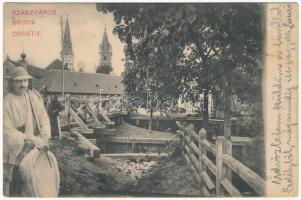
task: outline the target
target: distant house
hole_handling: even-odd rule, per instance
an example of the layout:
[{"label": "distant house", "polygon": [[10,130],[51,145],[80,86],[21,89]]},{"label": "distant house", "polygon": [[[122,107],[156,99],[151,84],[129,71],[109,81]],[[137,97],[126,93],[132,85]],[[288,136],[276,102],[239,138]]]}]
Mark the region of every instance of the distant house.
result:
[{"label": "distant house", "polygon": [[41,80],[44,75],[45,71],[46,70],[33,65],[27,63],[26,59],[26,55],[27,54],[23,53],[19,56],[21,56],[21,59],[17,61],[15,61],[11,60],[8,56],[5,60],[3,64],[3,75],[4,79],[3,84],[3,90],[4,96],[7,94],[8,90],[8,83],[7,78],[9,77],[15,67],[20,66],[24,67],[33,78],[31,82],[33,88],[37,90],[40,90],[41,86]]},{"label": "distant house", "polygon": [[[64,87],[64,93],[69,94],[74,96],[83,95],[99,95],[101,90],[102,95],[122,95],[124,87],[121,81],[123,79],[119,76],[115,76],[103,74],[66,71],[57,70],[47,71],[41,81],[42,85],[47,87],[47,94],[61,94]],[[64,84],[62,83],[64,79]]]},{"label": "distant house", "polygon": [[[198,110],[199,113],[201,111],[199,110],[204,111],[204,97],[203,93],[199,95],[199,101],[196,103],[195,104],[190,101],[186,101],[181,98],[178,99],[178,104],[179,108],[181,108],[185,110],[186,114],[196,114]],[[211,92],[209,92],[208,97],[208,115],[213,117],[215,109],[214,97]]]}]

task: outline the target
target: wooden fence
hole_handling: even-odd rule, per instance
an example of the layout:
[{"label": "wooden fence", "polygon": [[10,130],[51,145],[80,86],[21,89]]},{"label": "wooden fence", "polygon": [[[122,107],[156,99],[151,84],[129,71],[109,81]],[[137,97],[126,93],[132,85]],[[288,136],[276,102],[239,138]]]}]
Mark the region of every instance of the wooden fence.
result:
[{"label": "wooden fence", "polygon": [[[265,196],[265,180],[263,179],[257,174],[239,161],[232,157],[232,142],[222,136],[218,137],[215,144],[210,143],[206,138],[206,132],[203,128],[197,133],[194,128],[193,124],[185,125],[179,122],[176,122],[179,128],[178,132],[183,136],[184,148],[183,154],[188,164],[199,181],[201,189],[204,195],[209,196],[215,196],[220,197],[229,195],[234,197],[238,197],[242,196],[241,191],[232,184],[232,172],[236,174],[245,182],[260,196]],[[210,177],[208,170],[215,176],[215,181]],[[212,156],[208,157],[208,152],[210,152]],[[215,156],[215,164],[213,159],[211,158]]]}]

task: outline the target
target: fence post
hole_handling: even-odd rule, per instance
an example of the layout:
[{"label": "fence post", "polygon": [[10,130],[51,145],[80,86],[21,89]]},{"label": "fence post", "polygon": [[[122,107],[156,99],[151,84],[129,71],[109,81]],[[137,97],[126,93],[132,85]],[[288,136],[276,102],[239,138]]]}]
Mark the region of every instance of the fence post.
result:
[{"label": "fence post", "polygon": [[216,141],[216,170],[217,168],[216,177],[216,196],[219,197],[224,196],[224,191],[222,187],[221,182],[225,177],[223,176],[226,175],[222,172],[224,172],[224,166],[222,158],[223,152],[223,143],[224,137],[218,137]]},{"label": "fence post", "polygon": [[191,167],[192,164],[191,159],[191,131],[190,133],[191,129],[191,124],[190,124],[185,128],[187,128],[188,140],[188,145],[187,143],[188,148],[188,152],[186,153],[188,153],[189,161],[189,166]]},{"label": "fence post", "polygon": [[224,179],[228,179],[231,183],[232,179],[232,172],[230,168],[226,166],[223,162],[223,155],[226,154],[232,155],[232,146],[231,141],[222,136],[219,136],[216,141],[216,166],[217,170],[216,175],[216,193],[218,197],[224,196],[224,189],[221,183]]},{"label": "fence post", "polygon": [[[226,137],[224,141],[223,150],[224,154],[228,154],[228,155],[232,156],[232,144],[230,139],[226,139]],[[227,166],[225,166],[225,175],[227,179],[231,182],[232,182],[232,170]]]},{"label": "fence post", "polygon": [[[202,147],[202,140],[206,139],[206,130],[203,128],[201,128],[198,133],[199,133],[199,160],[200,170],[201,168],[200,174],[205,170],[206,172],[206,166],[203,162],[202,160],[202,156],[205,152],[206,155],[206,151],[205,147]],[[203,184],[202,185],[203,181],[201,181],[201,182],[201,187]]]},{"label": "fence post", "polygon": [[199,132],[199,142],[198,140],[199,146],[199,155],[198,153],[199,159],[199,165],[201,170],[200,174],[203,170],[203,166],[202,157],[203,152],[202,151],[202,137],[201,136],[202,132],[202,128]]}]

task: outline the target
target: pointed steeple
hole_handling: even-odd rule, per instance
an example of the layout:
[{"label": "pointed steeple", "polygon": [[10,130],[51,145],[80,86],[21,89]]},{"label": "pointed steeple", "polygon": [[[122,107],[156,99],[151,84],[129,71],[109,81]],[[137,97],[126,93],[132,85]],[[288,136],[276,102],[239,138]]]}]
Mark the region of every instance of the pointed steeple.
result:
[{"label": "pointed steeple", "polygon": [[105,27],[103,36],[102,45],[103,50],[110,48],[111,46],[109,43],[106,29],[106,25]]},{"label": "pointed steeple", "polygon": [[66,23],[63,40],[63,47],[62,51],[63,55],[62,56],[63,60],[63,64],[64,68],[68,68],[69,70],[74,71],[74,55],[72,47],[72,43],[71,39],[69,23],[68,19],[67,17]]},{"label": "pointed steeple", "polygon": [[65,30],[64,34],[63,43],[64,43],[63,48],[63,53],[66,55],[73,55],[72,45],[70,33],[70,29],[69,25],[68,18],[67,18]]},{"label": "pointed steeple", "polygon": [[103,35],[102,42],[99,46],[100,58],[100,63],[99,67],[105,65],[111,67],[112,67],[112,48],[110,43],[109,42],[107,33],[106,28],[106,26],[105,26]]}]

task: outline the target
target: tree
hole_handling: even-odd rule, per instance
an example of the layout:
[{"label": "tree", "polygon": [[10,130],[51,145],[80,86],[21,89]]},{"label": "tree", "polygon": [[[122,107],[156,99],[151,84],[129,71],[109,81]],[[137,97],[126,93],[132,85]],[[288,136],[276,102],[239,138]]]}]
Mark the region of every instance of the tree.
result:
[{"label": "tree", "polygon": [[107,74],[111,74],[109,73],[114,70],[113,69],[110,65],[105,64],[101,64],[98,68],[97,66],[96,73]]},{"label": "tree", "polygon": [[[127,54],[135,63],[130,69],[126,69],[124,73],[124,82],[128,93],[138,93],[144,89],[146,85],[159,93],[163,93],[169,89],[171,83],[174,95],[194,102],[199,100],[197,94],[211,90],[223,100],[221,104],[225,113],[225,136],[230,137],[231,117],[230,106],[232,94],[236,94],[241,102],[261,103],[261,66],[262,44],[261,9],[259,4],[162,4],[97,4],[97,10],[104,12],[112,12],[116,25],[114,31],[119,37],[121,41],[127,44]],[[205,110],[203,127],[207,128],[208,114]]]}]

